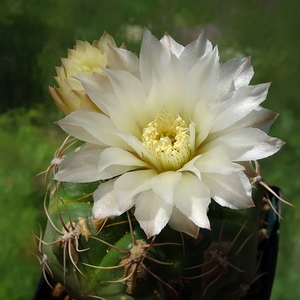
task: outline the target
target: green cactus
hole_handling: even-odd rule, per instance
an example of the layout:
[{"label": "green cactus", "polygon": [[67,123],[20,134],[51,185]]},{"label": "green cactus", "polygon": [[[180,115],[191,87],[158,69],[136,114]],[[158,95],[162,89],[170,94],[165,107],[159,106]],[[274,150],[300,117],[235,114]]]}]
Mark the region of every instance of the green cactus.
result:
[{"label": "green cactus", "polygon": [[[110,300],[121,299],[213,299],[236,300],[248,295],[259,293],[263,286],[260,281],[265,275],[260,265],[262,255],[260,245],[266,236],[261,221],[264,217],[265,210],[263,200],[266,194],[266,188],[257,182],[253,186],[253,199],[256,207],[240,210],[234,210],[222,207],[212,200],[208,213],[211,224],[211,230],[202,229],[197,239],[173,230],[167,225],[159,235],[148,239],[130,211],[118,217],[100,220],[93,219],[92,214],[93,199],[92,194],[100,182],[84,184],[55,182],[52,178],[45,199],[45,209],[48,219],[47,227],[43,239],[38,238],[42,247],[40,251],[47,281],[55,280],[63,285],[72,298],[77,300],[94,298]],[[255,289],[249,288],[253,282]]]}]

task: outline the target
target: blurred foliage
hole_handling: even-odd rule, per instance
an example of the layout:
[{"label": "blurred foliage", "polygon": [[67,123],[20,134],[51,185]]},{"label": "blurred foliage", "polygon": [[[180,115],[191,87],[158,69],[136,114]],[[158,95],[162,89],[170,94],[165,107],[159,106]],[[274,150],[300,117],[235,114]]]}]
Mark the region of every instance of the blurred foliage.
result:
[{"label": "blurred foliage", "polygon": [[54,65],[60,65],[59,57],[67,57],[67,48],[72,48],[76,39],[91,41],[99,38],[105,30],[113,35],[118,45],[124,41],[130,50],[138,52],[142,29],[146,25],[158,38],[166,31],[182,44],[186,44],[196,38],[204,27],[211,42],[219,46],[222,61],[235,57],[251,55],[255,73],[252,83],[272,82],[268,97],[263,105],[273,110],[280,112],[280,116],[271,130],[271,134],[288,142],[278,154],[261,162],[262,175],[270,184],[282,187],[285,193],[285,198],[294,204],[296,209],[284,205],[282,214],[285,219],[282,224],[279,259],[272,300],[292,300],[300,298],[300,289],[298,285],[300,278],[300,265],[298,257],[300,250],[300,230],[295,224],[300,221],[300,187],[297,178],[300,167],[300,150],[298,111],[299,80],[298,71],[300,64],[299,48],[300,42],[298,30],[300,26],[298,15],[300,4],[299,0],[187,0],[154,0],[150,1],[136,0],[1,0],[0,5],[0,96],[0,139],[0,187],[1,191],[0,230],[2,237],[0,265],[2,275],[0,291],[0,299],[29,299],[33,294],[40,269],[31,252],[35,252],[30,233],[33,227],[38,234],[38,223],[44,224],[43,209],[43,180],[41,176],[32,181],[33,176],[46,168],[54,152],[65,137],[52,123],[63,116],[53,104],[47,92],[48,85],[54,85]]},{"label": "blurred foliage", "polygon": [[0,159],[1,163],[0,174],[1,205],[0,214],[0,232],[3,237],[1,243],[1,255],[0,262],[1,276],[0,299],[30,299],[36,286],[40,271],[38,265],[38,261],[33,255],[36,251],[31,233],[33,229],[38,235],[39,231],[38,224],[45,225],[45,218],[42,204],[45,189],[44,184],[44,177],[40,176],[33,180],[34,175],[45,169],[60,141],[58,133],[50,126],[41,129],[40,124],[40,111],[32,109],[28,111],[20,109],[16,111],[12,111],[0,116],[0,137],[1,141],[0,152]]}]

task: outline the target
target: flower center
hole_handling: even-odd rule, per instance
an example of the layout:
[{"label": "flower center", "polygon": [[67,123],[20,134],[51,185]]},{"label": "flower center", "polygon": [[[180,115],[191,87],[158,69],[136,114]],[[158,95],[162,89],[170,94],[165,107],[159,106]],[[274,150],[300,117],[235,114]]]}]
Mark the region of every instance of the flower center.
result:
[{"label": "flower center", "polygon": [[149,123],[146,128],[144,128],[142,136],[142,142],[148,152],[161,166],[164,171],[180,169],[189,159],[191,151],[190,146],[190,133],[189,128],[184,120],[179,115],[175,116],[170,114],[165,110],[163,113],[157,116],[155,120]]}]

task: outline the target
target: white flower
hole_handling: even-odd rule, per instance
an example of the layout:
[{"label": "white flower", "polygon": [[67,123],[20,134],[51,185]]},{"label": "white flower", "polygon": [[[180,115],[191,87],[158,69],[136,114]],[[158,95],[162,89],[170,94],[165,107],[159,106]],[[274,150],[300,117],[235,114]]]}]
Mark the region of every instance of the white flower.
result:
[{"label": "white flower", "polygon": [[[117,47],[113,38],[106,31],[102,36],[99,41],[94,41],[92,45],[87,42],[77,40],[76,45],[73,49],[68,49],[68,58],[62,58],[62,67],[56,67],[56,71],[57,75],[55,79],[59,87],[49,87],[49,92],[58,107],[66,114],[68,114],[80,108],[91,109],[99,111],[99,109],[90,99],[86,94],[82,85],[74,76],[87,72],[96,72],[100,74],[105,75],[100,67],[110,68],[125,69],[133,72],[135,71],[127,67],[126,61],[119,58],[120,53],[122,56],[122,49],[118,53],[114,49]],[[125,49],[125,44],[120,47]]]},{"label": "white flower", "polygon": [[89,182],[99,180],[112,179],[101,184],[94,194],[94,202],[93,214],[96,219],[119,215],[134,207],[134,215],[148,237],[158,234],[168,223],[174,229],[196,237],[200,228],[210,228],[207,212],[212,197],[220,205],[234,209],[248,208],[254,205],[251,196],[251,185],[243,167],[250,161],[270,156],[279,150],[283,142],[266,134],[277,114],[260,106],[261,102],[265,100],[269,84],[249,86],[253,73],[249,58],[231,60],[223,64],[219,63],[218,49],[214,48],[202,33],[196,41],[184,47],[178,44],[167,34],[159,41],[149,31],[145,30],[141,48],[140,59],[136,61],[131,60],[130,52],[123,52],[123,59],[130,65],[138,64],[139,74],[133,74],[127,71],[103,69],[107,78],[95,73],[81,75],[75,78],[81,81],[86,93],[103,113],[86,110],[77,110],[58,123],[66,132],[88,143],[78,152],[66,157],[56,175],[57,180],[75,182]]}]

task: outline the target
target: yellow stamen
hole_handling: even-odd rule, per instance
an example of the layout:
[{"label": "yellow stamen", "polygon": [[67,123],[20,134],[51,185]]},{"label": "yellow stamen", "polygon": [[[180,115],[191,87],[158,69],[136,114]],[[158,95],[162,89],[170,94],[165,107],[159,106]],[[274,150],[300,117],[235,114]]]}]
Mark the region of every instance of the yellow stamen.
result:
[{"label": "yellow stamen", "polygon": [[170,114],[165,110],[163,113],[157,116],[155,120],[149,123],[146,128],[144,128],[142,136],[142,142],[148,152],[161,166],[163,171],[174,170],[178,170],[189,160],[191,152],[189,140],[190,140],[190,133],[189,128],[184,120],[179,115],[175,116]]}]

